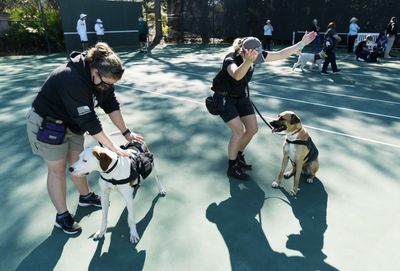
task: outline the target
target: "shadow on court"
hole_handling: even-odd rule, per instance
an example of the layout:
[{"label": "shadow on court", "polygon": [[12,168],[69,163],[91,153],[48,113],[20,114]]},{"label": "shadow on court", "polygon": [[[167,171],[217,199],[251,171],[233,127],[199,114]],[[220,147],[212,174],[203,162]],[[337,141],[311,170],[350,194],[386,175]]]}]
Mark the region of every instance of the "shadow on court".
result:
[{"label": "shadow on court", "polygon": [[[59,229],[54,226],[54,227],[49,237],[45,240],[38,246],[27,256],[23,260],[16,269],[18,271],[25,271],[34,269],[37,270],[53,270],[57,264],[62,254],[65,245],[70,238],[76,238],[80,237],[80,234],[74,235],[66,235],[63,231]],[[78,207],[76,211],[75,218],[78,222],[84,217],[88,215],[96,209],[92,208],[80,208]]]},{"label": "shadow on court", "polygon": [[[109,228],[106,230],[112,232],[110,244],[107,252],[101,253],[105,239],[98,240],[98,245],[91,261],[90,262],[88,270],[98,271],[99,270],[128,270],[132,271],[137,270],[142,270],[146,259],[146,250],[138,251],[134,245],[130,243],[129,230],[127,222],[127,217],[128,213],[126,207],[114,228]],[[155,206],[160,196],[156,196],[153,200],[150,208],[144,217],[137,224],[137,230],[140,237],[143,238],[144,233],[153,216]]]},{"label": "shadow on court", "polygon": [[[118,221],[115,227],[107,229],[107,232],[112,232],[110,245],[107,252],[101,253],[105,239],[98,240],[97,248],[89,265],[89,270],[113,270],[116,268],[119,270],[142,270],[145,260],[146,255],[145,251],[139,251],[130,243],[129,236],[129,228],[127,222],[127,209],[125,208]],[[55,226],[49,237],[33,250],[19,265],[16,269],[17,271],[38,270],[54,270],[62,254],[65,245],[70,238],[77,238],[81,235],[75,235],[69,236],[58,229]],[[153,216],[155,206],[160,196],[156,196],[153,200],[150,208],[144,217],[137,224],[137,230],[140,236],[142,237]],[[95,208],[78,208],[75,217],[78,222],[84,217],[90,214]]]},{"label": "shadow on court", "polygon": [[[234,179],[229,179],[231,197],[217,204],[213,203],[209,205],[206,211],[206,216],[208,220],[216,225],[222,236],[229,251],[231,266],[232,270],[338,270],[323,261],[325,257],[322,252],[324,233],[327,227],[326,222],[327,194],[322,184],[319,180],[300,192],[302,196],[297,198],[289,196],[285,190],[281,189],[286,196],[288,200],[280,199],[291,205],[295,217],[299,220],[302,229],[299,235],[289,235],[287,243],[287,248],[300,251],[305,257],[293,256],[287,256],[272,249],[268,241],[268,233],[263,231],[260,212],[266,199],[264,192],[255,181],[239,182]],[[305,183],[304,177],[301,182],[300,189]]]}]

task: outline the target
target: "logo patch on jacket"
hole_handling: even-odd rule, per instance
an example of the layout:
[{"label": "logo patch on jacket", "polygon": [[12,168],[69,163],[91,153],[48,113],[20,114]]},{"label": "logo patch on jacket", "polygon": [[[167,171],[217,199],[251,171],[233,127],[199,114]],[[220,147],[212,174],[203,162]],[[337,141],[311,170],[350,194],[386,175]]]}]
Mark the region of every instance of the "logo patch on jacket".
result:
[{"label": "logo patch on jacket", "polygon": [[77,109],[79,116],[81,116],[87,114],[91,112],[90,108],[87,106],[79,106],[81,107],[77,107]]}]

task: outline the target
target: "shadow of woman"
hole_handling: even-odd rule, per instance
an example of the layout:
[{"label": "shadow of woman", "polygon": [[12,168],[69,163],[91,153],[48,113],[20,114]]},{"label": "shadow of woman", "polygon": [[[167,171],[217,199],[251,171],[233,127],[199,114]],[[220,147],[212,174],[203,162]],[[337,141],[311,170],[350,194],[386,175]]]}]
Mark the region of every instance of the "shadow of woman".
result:
[{"label": "shadow of woman", "polygon": [[[104,239],[99,239],[97,247],[89,266],[89,270],[122,270],[120,271],[127,270],[131,271],[138,270],[142,270],[143,268],[146,256],[146,252],[142,250],[138,252],[135,245],[130,242],[129,235],[129,228],[127,222],[127,210],[126,207],[114,228],[108,228],[107,231],[112,231],[112,235],[108,252],[101,253],[104,242]],[[141,221],[137,223],[137,230],[140,237],[142,237],[153,216],[155,206],[161,195],[157,195],[153,200],[150,208]]]},{"label": "shadow of woman", "polygon": [[[18,266],[16,270],[20,271],[27,270],[53,270],[58,262],[62,254],[65,245],[70,238],[76,238],[81,234],[73,235],[68,235],[58,228],[54,227],[49,237],[45,240],[30,253]],[[92,207],[78,207],[76,212],[74,216],[75,220],[79,222],[82,218],[88,215],[94,211],[99,209]]]},{"label": "shadow of woman", "polygon": [[231,267],[232,270],[298,270],[298,266],[303,266],[304,258],[295,256],[289,257],[284,254],[273,251],[261,226],[261,223],[255,218],[259,215],[265,200],[265,193],[254,181],[240,182],[233,179],[229,179],[231,197],[218,204],[214,203],[210,204],[206,211],[206,217],[210,222],[215,223],[223,238],[229,251]]},{"label": "shadow of woman", "polygon": [[299,186],[301,190],[296,197],[290,196],[287,191],[280,187],[280,189],[286,196],[291,206],[293,214],[298,220],[301,227],[300,234],[293,234],[289,235],[286,245],[287,248],[301,252],[306,260],[306,265],[308,268],[303,270],[337,270],[337,269],[325,263],[324,260],[326,256],[322,251],[324,243],[324,234],[327,228],[327,223],[326,219],[327,215],[327,205],[328,195],[322,183],[318,178],[314,178],[313,184],[307,184],[305,176],[302,176]]}]

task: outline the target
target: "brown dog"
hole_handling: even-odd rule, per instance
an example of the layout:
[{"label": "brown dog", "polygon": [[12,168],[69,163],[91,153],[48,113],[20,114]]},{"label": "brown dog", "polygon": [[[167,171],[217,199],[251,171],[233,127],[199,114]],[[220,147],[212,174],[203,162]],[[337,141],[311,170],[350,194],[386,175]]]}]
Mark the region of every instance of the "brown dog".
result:
[{"label": "brown dog", "polygon": [[[283,156],[281,168],[276,180],[272,183],[272,187],[278,188],[282,182],[283,178],[288,179],[294,175],[294,181],[293,186],[290,192],[291,195],[297,195],[301,172],[302,173],[307,176],[307,182],[312,183],[316,173],[319,168],[318,157],[318,151],[311,139],[306,129],[302,127],[300,118],[292,111],[284,111],[278,115],[278,118],[270,122],[270,123],[273,128],[272,132],[285,132],[285,141],[283,145]],[[284,173],[288,164],[289,158],[292,164],[292,170]]]}]

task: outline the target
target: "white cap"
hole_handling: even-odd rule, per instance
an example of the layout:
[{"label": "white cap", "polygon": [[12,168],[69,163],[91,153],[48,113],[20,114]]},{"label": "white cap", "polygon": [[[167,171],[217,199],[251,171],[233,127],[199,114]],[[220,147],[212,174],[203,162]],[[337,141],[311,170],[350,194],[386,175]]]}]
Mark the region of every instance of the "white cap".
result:
[{"label": "white cap", "polygon": [[101,19],[97,19],[96,22],[98,23],[102,23],[102,20]]},{"label": "white cap", "polygon": [[358,21],[359,20],[355,17],[353,17],[350,19],[350,23]]},{"label": "white cap", "polygon": [[86,17],[87,17],[87,15],[83,13],[80,14],[80,19],[82,19]]}]

